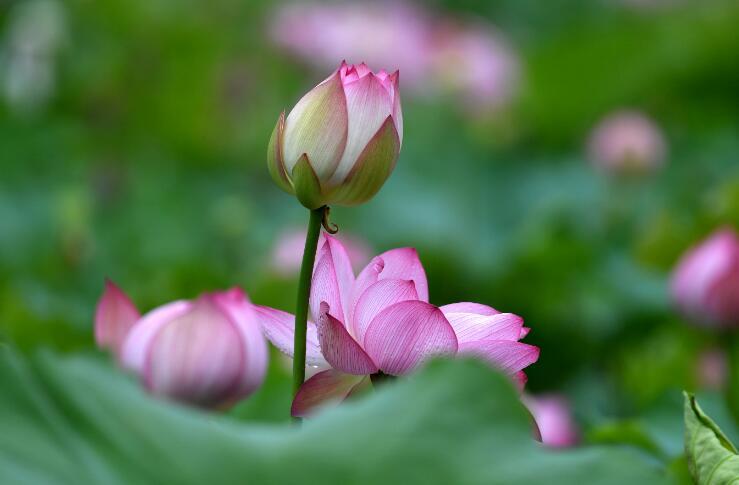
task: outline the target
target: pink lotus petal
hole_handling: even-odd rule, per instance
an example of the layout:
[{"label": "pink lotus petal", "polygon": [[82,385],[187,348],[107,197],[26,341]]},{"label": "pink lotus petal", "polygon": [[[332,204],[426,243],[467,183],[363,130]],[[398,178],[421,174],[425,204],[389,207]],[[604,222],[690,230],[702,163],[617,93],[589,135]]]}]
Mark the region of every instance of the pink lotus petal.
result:
[{"label": "pink lotus petal", "polygon": [[541,440],[545,445],[556,448],[564,448],[576,445],[579,440],[579,432],[570,410],[570,405],[565,397],[554,394],[535,396],[524,396],[524,402],[534,417],[541,435]]},{"label": "pink lotus petal", "polygon": [[364,347],[368,354],[384,373],[392,375],[399,375],[407,373],[433,355],[448,354],[453,355],[457,350],[457,340],[453,330],[441,311],[437,307],[421,301],[405,301],[390,306],[375,317],[366,331]]},{"label": "pink lotus petal", "polygon": [[538,347],[514,341],[506,340],[482,340],[484,341],[466,342],[460,344],[458,354],[461,355],[472,355],[481,358],[496,368],[508,374],[512,375],[532,364],[538,360],[540,350]]},{"label": "pink lotus petal", "polygon": [[268,349],[260,326],[259,319],[253,306],[244,292],[239,288],[234,288],[228,291],[213,294],[213,300],[232,321],[240,334],[244,347],[244,363],[241,381],[235,394],[241,396],[250,394],[260,387],[266,374],[268,359]]},{"label": "pink lotus petal", "polygon": [[529,327],[525,327],[525,326],[521,328],[521,331],[519,336],[519,340],[524,338],[525,337],[530,333],[531,329]]},{"label": "pink lotus petal", "polygon": [[144,369],[145,384],[151,392],[175,398],[194,404],[210,407],[222,404],[225,400],[233,398],[233,390],[241,385],[242,372],[244,368],[245,350],[235,324],[221,310],[210,296],[203,296],[194,302],[189,311],[172,319],[157,332],[149,348]]},{"label": "pink lotus petal", "polygon": [[399,138],[402,144],[403,136],[403,119],[400,94],[399,89],[399,72],[395,71],[389,78],[390,82],[392,83],[394,95],[393,102],[393,110],[392,115]]},{"label": "pink lotus petal", "polygon": [[368,327],[376,315],[386,308],[396,303],[409,300],[418,300],[418,295],[413,282],[409,280],[388,279],[379,281],[369,287],[361,296],[357,301],[350,328],[358,342],[363,342],[366,331]]},{"label": "pink lotus petal", "polygon": [[99,347],[111,350],[115,355],[119,355],[124,341],[130,330],[140,318],[140,314],[133,303],[123,291],[111,281],[106,279],[104,292],[99,301],[96,309],[94,326],[96,343]]},{"label": "pink lotus petal", "polygon": [[124,367],[138,374],[143,374],[146,357],[146,353],[150,343],[162,327],[171,320],[179,317],[188,312],[192,307],[192,302],[181,300],[166,304],[155,309],[144,315],[139,321],[131,330],[123,343],[120,356],[121,362]]},{"label": "pink lotus petal", "polygon": [[489,306],[477,303],[467,302],[459,302],[461,303],[456,303],[445,305],[439,308],[446,314],[449,313],[472,313],[480,315],[492,315],[500,313],[500,312]]},{"label": "pink lotus petal", "polygon": [[350,335],[344,325],[328,313],[330,308],[326,303],[322,303],[318,326],[318,335],[323,355],[332,367],[348,374],[361,375],[371,374],[377,372],[378,368],[362,347]]},{"label": "pink lotus petal", "polygon": [[339,163],[329,181],[329,186],[338,186],[344,181],[367,144],[378,131],[388,116],[392,115],[393,101],[389,93],[375,75],[366,75],[357,81],[345,85],[346,105],[348,116],[348,129],[346,141],[346,147]]},{"label": "pink lotus petal", "polygon": [[344,246],[334,237],[325,234],[325,243],[317,251],[310,298],[310,306],[312,314],[315,319],[320,315],[320,307],[322,302],[327,302],[335,316],[341,323],[346,323],[349,312],[351,293],[354,283],[354,276],[350,261]]},{"label": "pink lotus petal", "polygon": [[514,383],[515,383],[520,393],[521,392],[522,392],[528,380],[528,377],[524,371],[517,371],[513,376]]},{"label": "pink lotus petal", "polygon": [[392,279],[409,280],[413,281],[418,295],[418,299],[428,303],[428,286],[425,271],[418,257],[417,251],[413,248],[398,248],[387,251],[376,257],[361,271],[355,282],[352,299],[355,303],[369,286],[380,280]]},{"label": "pink lotus petal", "polygon": [[519,340],[524,320],[520,317],[511,313],[502,313],[488,316],[484,316],[471,313],[443,313],[453,328],[460,344],[467,342],[486,340],[511,340],[515,341]]},{"label": "pink lotus petal", "polygon": [[[260,306],[254,305],[255,312],[264,334],[270,342],[282,352],[291,357],[293,356],[294,340],[294,331],[295,317],[291,314],[279,310],[264,306]],[[323,356],[321,352],[317,334],[317,329],[314,323],[309,321],[308,323],[306,341],[306,364],[313,366],[327,366],[328,364]]]},{"label": "pink lotus petal", "polygon": [[319,407],[325,407],[333,403],[338,404],[350,396],[353,390],[360,386],[367,380],[369,376],[360,376],[345,374],[333,369],[318,373],[303,383],[293,401],[290,414],[295,417],[305,417],[312,413]]}]

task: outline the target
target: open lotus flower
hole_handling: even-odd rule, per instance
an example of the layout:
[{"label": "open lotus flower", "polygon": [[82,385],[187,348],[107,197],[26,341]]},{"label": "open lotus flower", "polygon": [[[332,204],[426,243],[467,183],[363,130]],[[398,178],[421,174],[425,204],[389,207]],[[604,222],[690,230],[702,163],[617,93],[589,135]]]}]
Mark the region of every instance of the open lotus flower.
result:
[{"label": "open lotus flower", "polygon": [[724,228],[716,232],[705,241],[692,248],[681,258],[673,275],[671,285],[673,299],[686,316],[698,324],[708,326],[721,326],[725,327],[739,325],[739,236],[732,228]]},{"label": "open lotus flower", "polygon": [[266,343],[260,329],[252,306],[242,290],[235,288],[228,291],[205,294],[192,301],[179,300],[156,308],[142,317],[129,298],[109,280],[97,308],[95,319],[95,332],[97,344],[114,352],[123,366],[139,375],[147,389],[154,394],[162,395],[197,406],[219,408],[232,404],[255,391],[261,384],[265,375],[268,357]]},{"label": "open lotus flower", "polygon": [[402,116],[398,86],[398,72],[390,74],[381,69],[376,75],[364,64],[355,66],[342,63],[338,70],[304,96],[287,116],[281,114],[269,143],[268,162],[270,173],[277,184],[286,191],[296,196],[306,208],[315,209],[328,204],[355,205],[365,202],[376,194],[394,169],[401,146],[402,136]]},{"label": "open lotus flower", "polygon": [[[522,383],[526,381],[523,369],[538,359],[539,348],[519,342],[528,332],[520,317],[476,303],[456,303],[439,308],[428,303],[428,287],[424,269],[414,248],[393,249],[374,258],[355,279],[347,252],[337,239],[326,235],[324,244],[318,249],[313,275],[310,305],[312,320],[308,324],[306,355],[306,365],[330,368],[313,376],[303,384],[293,403],[292,412],[294,416],[305,416],[313,407],[329,400],[342,400],[367,383],[367,377],[373,374],[402,375],[411,371],[431,356],[465,354],[478,356]],[[294,315],[259,305],[256,309],[266,336],[275,346],[288,355],[293,353]]]}]

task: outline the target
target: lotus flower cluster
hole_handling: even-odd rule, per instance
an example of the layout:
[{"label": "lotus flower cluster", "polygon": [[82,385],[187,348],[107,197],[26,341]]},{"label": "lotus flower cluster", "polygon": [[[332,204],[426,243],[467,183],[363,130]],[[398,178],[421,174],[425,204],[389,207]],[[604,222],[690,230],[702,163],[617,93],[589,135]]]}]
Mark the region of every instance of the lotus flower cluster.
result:
[{"label": "lotus flower cluster", "polygon": [[691,249],[681,258],[673,275],[671,288],[674,301],[686,316],[699,325],[725,327],[739,325],[739,236],[735,230],[727,227],[717,231],[706,240]]},{"label": "lotus flower cluster", "polygon": [[[327,235],[316,256],[310,299],[311,322],[309,322],[306,354],[306,364],[328,369],[307,380],[294,400],[292,412],[297,416],[305,415],[316,405],[328,399],[343,399],[364,383],[369,375],[381,373],[396,376],[410,372],[431,356],[468,354],[478,356],[523,384],[526,378],[523,369],[538,359],[539,348],[519,342],[528,332],[520,317],[478,303],[459,303],[438,307],[429,303],[426,274],[415,250],[410,248],[393,249],[375,257],[355,278],[347,251],[337,239]],[[293,355],[294,318],[291,314],[259,305],[257,312],[267,338],[284,353]]]},{"label": "lotus flower cluster", "polygon": [[255,391],[261,384],[265,375],[268,357],[267,348],[251,304],[242,290],[235,288],[228,291],[206,294],[192,301],[178,300],[159,307],[142,316],[128,297],[112,282],[108,281],[103,295],[99,301],[95,317],[95,336],[98,345],[113,352],[124,367],[136,373],[150,392],[201,407],[220,408],[232,404]]},{"label": "lotus flower cluster", "polygon": [[383,70],[374,73],[364,64],[354,66],[343,63],[334,73],[304,96],[287,116],[280,116],[271,138],[268,150],[268,161],[270,173],[277,184],[286,191],[296,196],[306,208],[315,209],[328,204],[355,205],[365,202],[376,194],[394,169],[402,143],[402,116],[398,86],[398,72],[389,74]]}]

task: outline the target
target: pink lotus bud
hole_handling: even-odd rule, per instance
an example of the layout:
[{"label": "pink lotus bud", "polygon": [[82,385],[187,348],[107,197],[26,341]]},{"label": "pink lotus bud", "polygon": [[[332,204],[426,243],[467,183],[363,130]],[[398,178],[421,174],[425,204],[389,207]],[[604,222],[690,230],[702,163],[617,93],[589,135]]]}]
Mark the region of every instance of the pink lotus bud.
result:
[{"label": "pink lotus bud", "polygon": [[[116,339],[98,338],[99,345],[112,346],[107,343],[115,340],[114,350],[120,349],[119,357],[122,365],[138,374],[150,392],[202,407],[221,407],[229,405],[254,392],[263,382],[267,364],[267,348],[253,309],[245,294],[239,288],[224,292],[205,294],[193,301],[175,301],[155,309],[133,322],[131,318],[135,309],[126,296],[110,282],[99,304],[96,322],[96,335],[115,335]],[[125,326],[129,329],[122,341],[120,337]]]},{"label": "pink lotus bud", "polygon": [[525,396],[523,400],[535,419],[543,443],[548,446],[558,448],[570,447],[576,445],[579,440],[579,434],[577,426],[572,417],[568,401],[562,396],[554,394],[535,396]]},{"label": "pink lotus bud", "polygon": [[709,326],[732,326],[739,325],[739,237],[733,229],[725,228],[716,232],[705,241],[687,251],[678,264],[672,278],[671,286],[673,298],[679,308],[692,320],[698,324]]},{"label": "pink lotus bud", "polygon": [[[284,232],[278,238],[271,256],[271,269],[282,277],[296,277],[300,268],[305,243],[306,231],[298,229]],[[359,270],[367,264],[371,257],[371,251],[366,241],[342,231],[336,238],[342,242],[348,254],[354,269]],[[326,239],[322,232],[319,238],[318,247],[322,247]]]},{"label": "pink lotus bud", "polygon": [[605,171],[619,173],[640,172],[647,172],[660,167],[664,161],[666,150],[664,138],[659,128],[648,118],[640,112],[632,111],[620,111],[609,115],[597,125],[590,137],[588,146],[589,154],[594,164]]},{"label": "pink lotus bud", "polygon": [[355,66],[342,63],[339,69],[304,96],[287,116],[281,115],[270,140],[268,155],[270,173],[278,185],[286,191],[295,195],[306,208],[315,209],[327,204],[356,205],[365,202],[377,193],[394,168],[400,150],[402,138],[402,116],[398,86],[398,72],[389,75],[383,70],[375,74],[364,64]]}]

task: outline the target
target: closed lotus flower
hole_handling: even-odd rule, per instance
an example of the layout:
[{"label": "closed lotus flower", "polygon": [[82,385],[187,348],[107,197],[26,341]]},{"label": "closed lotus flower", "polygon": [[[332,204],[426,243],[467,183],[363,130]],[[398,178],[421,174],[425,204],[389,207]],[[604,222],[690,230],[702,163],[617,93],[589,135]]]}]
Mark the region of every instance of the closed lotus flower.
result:
[{"label": "closed lotus flower", "polygon": [[[374,258],[355,279],[347,252],[337,239],[327,235],[318,252],[313,274],[310,309],[313,319],[308,325],[306,359],[308,365],[327,369],[313,376],[303,384],[293,403],[292,413],[296,416],[306,415],[313,407],[329,400],[342,400],[364,385],[370,375],[403,375],[413,370],[431,356],[469,354],[477,356],[510,375],[522,384],[525,380],[523,369],[538,359],[539,348],[519,342],[528,332],[521,317],[475,303],[457,303],[438,308],[428,302],[428,288],[425,272],[415,250],[411,248],[392,249]],[[278,348],[289,355],[293,354],[294,316],[268,307],[255,307],[267,338]]]},{"label": "closed lotus flower", "polygon": [[282,113],[271,137],[268,152],[269,170],[276,183],[287,192],[295,194],[300,202],[309,209],[316,209],[329,204],[356,205],[367,201],[377,193],[394,168],[400,150],[402,138],[402,117],[398,87],[398,72],[390,74],[382,70],[375,74],[364,64],[354,66],[342,63],[339,69],[304,96],[287,116]]},{"label": "closed lotus flower", "polygon": [[739,326],[739,236],[732,228],[725,228],[716,232],[705,241],[689,250],[679,262],[672,279],[672,291],[673,299],[686,316],[698,324],[708,326]]},{"label": "closed lotus flower", "polygon": [[570,405],[566,397],[558,394],[546,394],[537,396],[525,395],[523,401],[534,417],[542,442],[549,447],[558,448],[564,448],[576,445],[579,440],[579,432],[578,427],[572,415]]},{"label": "closed lotus flower", "polygon": [[130,299],[112,282],[107,282],[105,291],[98,305],[95,320],[95,332],[98,345],[113,351],[123,366],[139,375],[147,389],[154,394],[161,395],[201,407],[220,408],[232,404],[255,391],[261,384],[265,375],[268,357],[266,343],[262,335],[252,307],[242,290],[236,288],[223,292],[205,294],[192,301],[180,300],[163,305],[141,317]]}]

